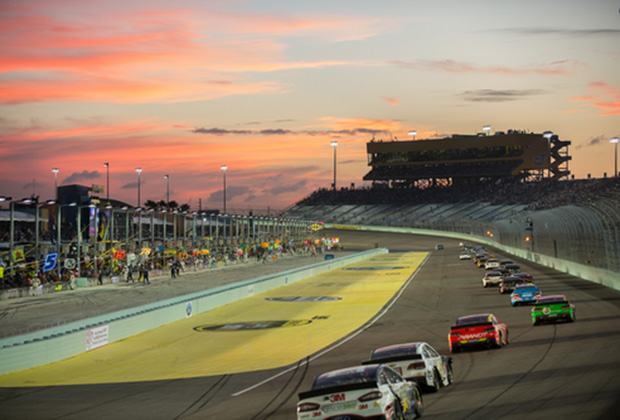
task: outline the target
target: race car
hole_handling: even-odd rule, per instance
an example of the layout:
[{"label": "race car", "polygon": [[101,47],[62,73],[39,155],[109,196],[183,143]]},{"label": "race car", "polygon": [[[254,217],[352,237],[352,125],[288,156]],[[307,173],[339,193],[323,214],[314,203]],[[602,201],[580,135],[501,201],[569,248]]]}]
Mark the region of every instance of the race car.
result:
[{"label": "race car", "polygon": [[477,266],[480,268],[484,268],[485,265],[487,260],[488,261],[491,257],[492,258],[491,256],[486,256],[478,258]]},{"label": "race car", "polygon": [[455,353],[466,347],[473,347],[477,346],[494,347],[500,348],[504,345],[508,345],[508,327],[502,323],[492,314],[478,314],[460,317],[456,320],[456,324],[452,326],[448,338],[451,352]]},{"label": "race car", "polygon": [[362,364],[377,363],[382,363],[388,365],[407,380],[414,381],[425,389],[435,393],[439,388],[450,385],[453,381],[452,364],[452,358],[448,356],[442,356],[435,349],[425,342],[414,342],[412,343],[401,344],[378,348],[371,352],[370,360]]},{"label": "race car", "polygon": [[512,274],[515,276],[522,278],[526,284],[534,283],[533,277],[529,274],[524,272],[519,272]]},{"label": "race car", "polygon": [[512,307],[513,306],[535,303],[542,295],[540,289],[534,284],[524,284],[515,286],[514,290],[510,297]]},{"label": "race car", "polygon": [[485,263],[484,268],[487,270],[492,270],[500,266],[500,261],[495,258],[489,258]]},{"label": "race car", "polygon": [[486,272],[483,278],[482,279],[482,284],[484,288],[489,287],[487,286],[492,285],[494,286],[499,285],[502,279],[502,273],[498,271],[492,271]]},{"label": "race car", "polygon": [[471,254],[467,251],[462,251],[460,255],[459,254],[459,259],[462,260],[471,260],[472,258]]},{"label": "race car", "polygon": [[565,320],[569,322],[574,322],[576,319],[576,314],[575,305],[571,303],[567,297],[563,295],[553,295],[539,298],[531,310],[532,321],[534,326],[547,322],[554,322],[558,320]]},{"label": "race car", "polygon": [[502,294],[508,293],[514,291],[515,287],[519,285],[525,284],[525,281],[521,277],[515,276],[506,276],[501,279],[499,286],[499,293]]},{"label": "race car", "polygon": [[417,384],[404,380],[401,376],[388,366],[383,364],[373,364],[342,369],[325,373],[316,377],[310,390],[299,393],[299,401],[297,405],[297,420],[314,419],[412,419],[421,417],[423,413],[423,401]]}]

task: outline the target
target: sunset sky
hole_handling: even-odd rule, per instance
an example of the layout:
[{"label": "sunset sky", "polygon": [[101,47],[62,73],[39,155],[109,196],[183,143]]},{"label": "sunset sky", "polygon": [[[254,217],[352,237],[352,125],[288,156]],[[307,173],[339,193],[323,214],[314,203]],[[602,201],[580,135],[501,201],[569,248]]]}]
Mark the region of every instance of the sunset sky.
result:
[{"label": "sunset sky", "polygon": [[170,199],[194,208],[222,208],[222,165],[227,165],[227,209],[285,209],[320,187],[330,187],[333,175],[333,141],[337,141],[337,186],[365,185],[361,178],[368,172],[365,144],[371,139],[409,139],[408,131],[417,130],[417,139],[479,133],[486,124],[494,131],[517,129],[540,133],[550,129],[563,140],[572,140],[570,170],[577,178],[610,176],[614,169],[612,137],[620,135],[620,2],[616,0],[537,0],[507,1],[485,0],[329,0],[297,1],[189,0],[0,0],[0,194],[18,199],[36,194],[43,200],[53,198],[54,168],[59,168],[57,184],[106,185],[104,162],[109,162],[110,197],[137,204],[137,167],[141,167],[141,200],[166,200],[165,174],[169,174]]}]

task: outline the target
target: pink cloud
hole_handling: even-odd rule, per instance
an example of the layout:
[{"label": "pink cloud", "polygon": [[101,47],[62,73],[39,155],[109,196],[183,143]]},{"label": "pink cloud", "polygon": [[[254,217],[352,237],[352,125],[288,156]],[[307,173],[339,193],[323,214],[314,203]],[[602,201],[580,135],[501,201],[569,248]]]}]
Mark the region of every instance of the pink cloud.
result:
[{"label": "pink cloud", "polygon": [[588,88],[595,93],[594,94],[570,99],[570,101],[577,102],[584,102],[585,105],[596,108],[600,111],[599,115],[601,116],[620,115],[620,88],[601,82],[593,82],[588,85]]},{"label": "pink cloud", "polygon": [[382,97],[380,98],[387,102],[389,103],[389,104],[394,106],[399,104],[399,100],[395,98],[387,97]]},{"label": "pink cloud", "polygon": [[[59,18],[28,9],[29,3],[13,7],[15,13],[2,15],[0,35],[0,68],[13,76],[2,81],[3,96],[0,102],[6,104],[65,100],[76,101],[104,101],[130,103],[151,101],[170,102],[209,99],[230,95],[283,91],[278,81],[259,82],[245,78],[247,73],[320,68],[349,64],[339,60],[309,61],[287,60],[284,54],[286,46],[276,40],[278,34],[321,34],[328,26],[335,29],[346,27],[337,17],[306,19],[258,16],[249,13],[175,9],[146,12],[130,12],[107,19],[102,16],[84,23],[76,16]],[[238,35],[219,38],[217,30]],[[373,24],[358,18],[361,27]],[[351,26],[357,18],[345,18]],[[248,39],[248,33],[258,34]],[[209,35],[205,35],[205,28],[209,28]]]}]

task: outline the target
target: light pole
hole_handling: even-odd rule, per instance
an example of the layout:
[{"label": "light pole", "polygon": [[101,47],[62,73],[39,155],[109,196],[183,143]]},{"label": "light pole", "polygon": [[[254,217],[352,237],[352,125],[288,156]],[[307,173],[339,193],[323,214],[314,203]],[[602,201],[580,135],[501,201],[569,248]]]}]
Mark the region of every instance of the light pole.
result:
[{"label": "light pole", "polygon": [[163,234],[164,252],[165,252],[166,235],[167,225],[166,227],[167,221],[167,212],[169,209],[169,202],[170,204],[169,195],[169,175],[167,174],[163,176],[166,180],[166,208],[163,213]]},{"label": "light pole", "polygon": [[138,251],[141,252],[142,242],[142,234],[141,211],[140,202],[141,202],[140,198],[141,176],[142,168],[136,168],[135,170],[138,174],[138,190],[137,188],[138,197],[137,208],[136,208],[138,215],[138,228],[139,236]]},{"label": "light pole", "polygon": [[614,144],[615,145],[615,149],[614,168],[614,177],[617,177],[618,175],[617,165],[618,155],[617,156],[619,138],[618,137],[614,137],[610,139],[610,142]]},{"label": "light pole", "polygon": [[413,130],[411,131],[408,132],[408,133],[411,137],[412,135],[412,140],[415,140],[415,136],[417,135],[417,131]]},{"label": "light pole", "polygon": [[169,196],[169,175],[167,174],[163,176],[166,180],[166,200],[167,208],[169,208],[169,201],[170,203]]},{"label": "light pole", "polygon": [[489,136],[490,134],[491,127],[490,125],[486,125],[481,129],[486,132],[486,136]]},{"label": "light pole", "polygon": [[59,168],[53,168],[52,171],[54,174],[54,182],[55,180],[54,194],[55,200],[58,201],[57,182],[57,175],[59,171]]},{"label": "light pole", "polygon": [[[550,145],[550,141],[553,136],[553,132],[551,131],[546,131],[543,133],[543,137],[547,140],[547,147],[548,145],[547,152],[547,157],[549,160],[549,165],[551,161],[550,152],[551,147]],[[548,168],[547,174],[548,178],[552,175],[550,175],[550,171]]]},{"label": "light pole", "polygon": [[337,149],[338,143],[337,141],[333,141],[329,144],[333,147],[334,151],[333,160],[333,188],[335,192],[336,190],[336,184],[337,164]]},{"label": "light pole", "polygon": [[223,171],[223,212],[225,215],[226,211],[226,172],[228,168],[227,165],[223,165],[219,168]]},{"label": "light pole", "polygon": [[106,195],[107,201],[109,204],[109,162],[106,162],[103,164],[106,169]]}]

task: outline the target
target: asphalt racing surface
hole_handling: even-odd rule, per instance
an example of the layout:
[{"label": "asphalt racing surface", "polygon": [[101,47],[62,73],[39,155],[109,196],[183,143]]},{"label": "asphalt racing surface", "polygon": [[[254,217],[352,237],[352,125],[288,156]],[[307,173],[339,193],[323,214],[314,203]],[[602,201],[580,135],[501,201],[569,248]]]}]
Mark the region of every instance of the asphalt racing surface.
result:
[{"label": "asphalt racing surface", "polygon": [[[0,411],[2,419],[241,419],[245,420],[296,419],[297,392],[309,389],[314,377],[324,372],[358,364],[376,347],[413,341],[426,341],[443,354],[448,354],[447,336],[454,319],[464,315],[491,312],[508,325],[510,344],[502,349],[468,351],[454,355],[454,384],[433,394],[424,394],[425,418],[432,419],[617,419],[620,412],[620,292],[527,262],[512,258],[531,274],[544,294],[566,294],[577,307],[577,322],[532,327],[528,307],[511,308],[508,295],[499,295],[496,288],[482,288],[481,279],[485,272],[470,261],[460,261],[458,241],[419,236],[348,231],[340,231],[336,234],[349,250],[371,248],[375,244],[391,249],[384,262],[373,261],[365,267],[376,270],[358,270],[350,285],[359,281],[364,285],[355,294],[362,300],[348,309],[351,319],[358,319],[358,324],[329,331],[330,318],[312,320],[316,326],[325,321],[325,329],[308,330],[305,336],[289,336],[287,345],[293,354],[301,341],[304,347],[315,346],[313,354],[296,361],[283,358],[281,343],[270,348],[255,343],[261,336],[245,337],[245,349],[236,372],[207,374],[188,378],[183,373],[159,380],[144,379],[103,383],[95,378],[85,385],[16,386],[0,388]],[[327,285],[316,285],[305,290],[278,289],[274,296],[290,300],[277,304],[306,305],[308,297],[346,296],[342,287],[338,292],[321,290]],[[179,360],[194,357],[191,350],[180,346],[171,355],[141,369],[173,371]],[[271,362],[278,367],[261,370],[247,369],[252,359]],[[223,328],[231,324],[224,313],[218,322],[207,321],[199,325]],[[149,349],[133,348],[133,360],[148,359]],[[402,272],[395,267],[409,267],[407,278],[394,281],[389,273]],[[430,254],[417,263],[402,260],[412,252]],[[167,335],[162,332],[158,343],[157,329],[151,339],[153,347],[163,346]],[[378,306],[366,307],[378,301],[379,289],[392,296]],[[374,281],[393,283],[388,288],[370,283],[366,274],[372,274]],[[300,313],[293,319],[302,320],[318,315]],[[291,326],[282,330],[299,332],[303,326]],[[208,331],[219,334],[235,334],[239,331]],[[434,250],[437,242],[444,243],[445,250]],[[390,270],[375,269],[389,261]],[[357,318],[361,309],[367,310],[365,317]],[[359,320],[370,317],[369,321],[360,327]],[[271,334],[279,329],[268,328],[263,333]],[[196,370],[203,369],[201,361],[197,361]],[[340,303],[326,300],[320,304]],[[364,294],[374,295],[365,301]],[[510,257],[496,252],[497,257]]]}]

